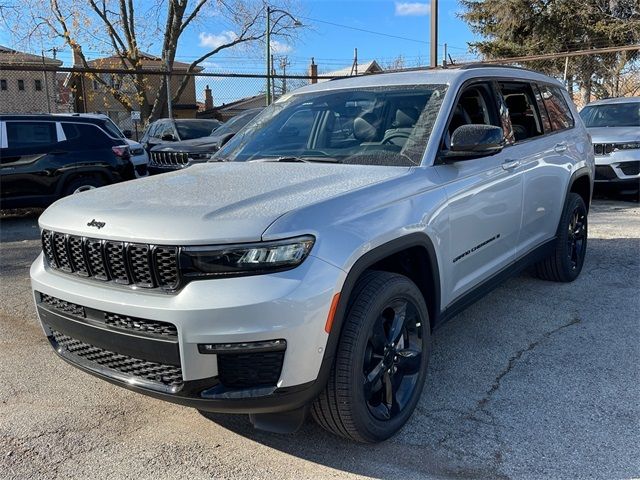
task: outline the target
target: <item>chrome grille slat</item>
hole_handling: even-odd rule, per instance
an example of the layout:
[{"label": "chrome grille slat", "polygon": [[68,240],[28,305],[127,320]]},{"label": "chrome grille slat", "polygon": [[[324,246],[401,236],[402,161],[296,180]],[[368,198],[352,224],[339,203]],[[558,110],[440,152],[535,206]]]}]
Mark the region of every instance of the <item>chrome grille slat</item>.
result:
[{"label": "chrome grille slat", "polygon": [[189,162],[188,154],[185,152],[151,152],[151,159],[152,163],[158,166],[169,167],[179,167],[186,166]]},{"label": "chrome grille slat", "polygon": [[154,246],[146,244],[118,242],[65,234],[43,230],[42,235],[42,248],[47,264],[53,269],[103,281],[110,281],[125,285],[135,285],[142,288],[161,288],[167,290],[173,290],[178,288],[180,281],[178,258],[179,248],[174,246]]}]

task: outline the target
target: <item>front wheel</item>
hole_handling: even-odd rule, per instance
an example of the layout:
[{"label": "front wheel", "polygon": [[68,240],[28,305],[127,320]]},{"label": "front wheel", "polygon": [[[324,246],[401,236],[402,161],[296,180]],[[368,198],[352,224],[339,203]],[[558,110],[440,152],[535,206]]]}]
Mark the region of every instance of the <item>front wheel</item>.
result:
[{"label": "front wheel", "polygon": [[357,441],[371,443],[387,439],[400,430],[412,413],[420,397],[425,380],[430,350],[430,324],[425,300],[416,285],[406,277],[393,273],[373,271],[366,273],[359,281],[354,291],[355,297],[351,300],[328,385],[312,406],[312,414],[317,423],[332,433]]},{"label": "front wheel", "polygon": [[561,218],[553,254],[536,264],[536,273],[541,279],[559,282],[571,282],[577,278],[582,269],[586,253],[588,226],[586,206],[581,196],[575,193],[569,193]]}]

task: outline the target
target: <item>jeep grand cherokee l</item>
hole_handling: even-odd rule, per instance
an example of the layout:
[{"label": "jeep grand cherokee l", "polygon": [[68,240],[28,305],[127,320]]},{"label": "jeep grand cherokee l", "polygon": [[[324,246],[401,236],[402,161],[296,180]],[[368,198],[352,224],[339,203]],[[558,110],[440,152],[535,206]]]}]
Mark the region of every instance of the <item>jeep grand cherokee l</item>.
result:
[{"label": "jeep grand cherokee l", "polygon": [[582,269],[587,243],[587,218],[593,182],[594,158],[588,135],[562,84],[541,74],[514,68],[480,67],[372,75],[310,85],[279,98],[218,152],[219,161],[103,189],[59,201],[40,216],[43,251],[30,269],[34,296],[43,329],[57,354],[75,366],[123,387],[208,412],[247,413],[255,427],[277,431],[294,431],[310,411],[317,422],[331,432],[361,442],[380,442],[403,427],[416,405],[424,385],[433,330],[509,275],[531,264],[542,279],[572,282]]}]

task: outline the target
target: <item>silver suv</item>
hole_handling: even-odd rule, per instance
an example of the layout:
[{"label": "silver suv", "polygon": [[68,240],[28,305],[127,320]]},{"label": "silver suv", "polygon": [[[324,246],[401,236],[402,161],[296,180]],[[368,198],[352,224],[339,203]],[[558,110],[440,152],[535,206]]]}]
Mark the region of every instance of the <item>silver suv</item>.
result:
[{"label": "silver suv", "polygon": [[246,413],[256,427],[273,431],[295,431],[309,411],[320,425],[334,433],[363,443],[385,440],[400,429],[414,410],[424,385],[433,331],[510,275],[532,264],[543,279],[570,283],[581,273],[587,242],[587,217],[593,184],[594,160],[589,137],[565,90],[557,80],[529,71],[498,66],[394,73],[346,79],[308,86],[279,98],[219,151],[217,162],[76,195],[57,202],[40,216],[43,252],[31,267],[32,288],[44,331],[55,351],[72,365],[126,388],[208,412]]},{"label": "silver suv", "polygon": [[599,186],[613,186],[624,192],[629,190],[637,193],[640,186],[640,97],[629,97],[625,98],[613,98],[590,103],[581,110],[580,114],[592,138],[594,148],[596,167],[595,183]]}]

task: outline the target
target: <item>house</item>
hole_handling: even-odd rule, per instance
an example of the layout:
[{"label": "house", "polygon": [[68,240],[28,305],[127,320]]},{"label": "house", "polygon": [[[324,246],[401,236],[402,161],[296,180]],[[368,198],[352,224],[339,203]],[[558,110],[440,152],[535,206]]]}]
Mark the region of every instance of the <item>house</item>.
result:
[{"label": "house", "polygon": [[[128,74],[114,73],[101,73],[97,74],[70,74],[66,82],[75,93],[74,98],[75,111],[82,113],[102,113],[107,115],[122,129],[133,129],[133,123],[131,119],[131,110],[141,110],[132,76]],[[164,66],[161,58],[148,54],[142,53],[139,69],[149,71],[149,75],[144,75],[143,82],[146,87],[146,97],[149,103],[153,103],[162,82]],[[195,89],[195,76],[190,76],[185,89],[180,96],[177,102],[172,103],[172,113],[174,118],[195,118],[198,110]],[[125,67],[134,68],[131,63],[117,56],[112,56],[92,60],[87,62],[89,68],[121,70]],[[184,77],[180,74],[187,71],[190,64],[174,61],[170,85],[171,92],[177,92]],[[130,106],[129,109],[113,96],[112,90],[116,90],[124,95]],[[161,116],[168,117],[168,111],[166,105]],[[197,67],[194,72],[200,72],[203,68]],[[79,61],[75,60],[74,65],[79,67]]]},{"label": "house", "polygon": [[215,107],[208,108],[198,113],[198,118],[206,118],[217,119],[224,122],[244,111],[252,109],[266,106],[266,95],[263,93],[257,95],[245,98]]},{"label": "house", "polygon": [[1,67],[12,68],[30,66],[60,67],[62,62],[55,59],[19,51],[0,45],[0,113],[57,113],[56,92],[56,72],[16,70],[6,70]]},{"label": "house", "polygon": [[[369,61],[352,65],[339,70],[324,73],[320,74],[324,77],[330,77],[335,78],[380,73],[384,71],[374,59]],[[320,82],[327,81],[327,78],[321,78],[317,80]]]}]

